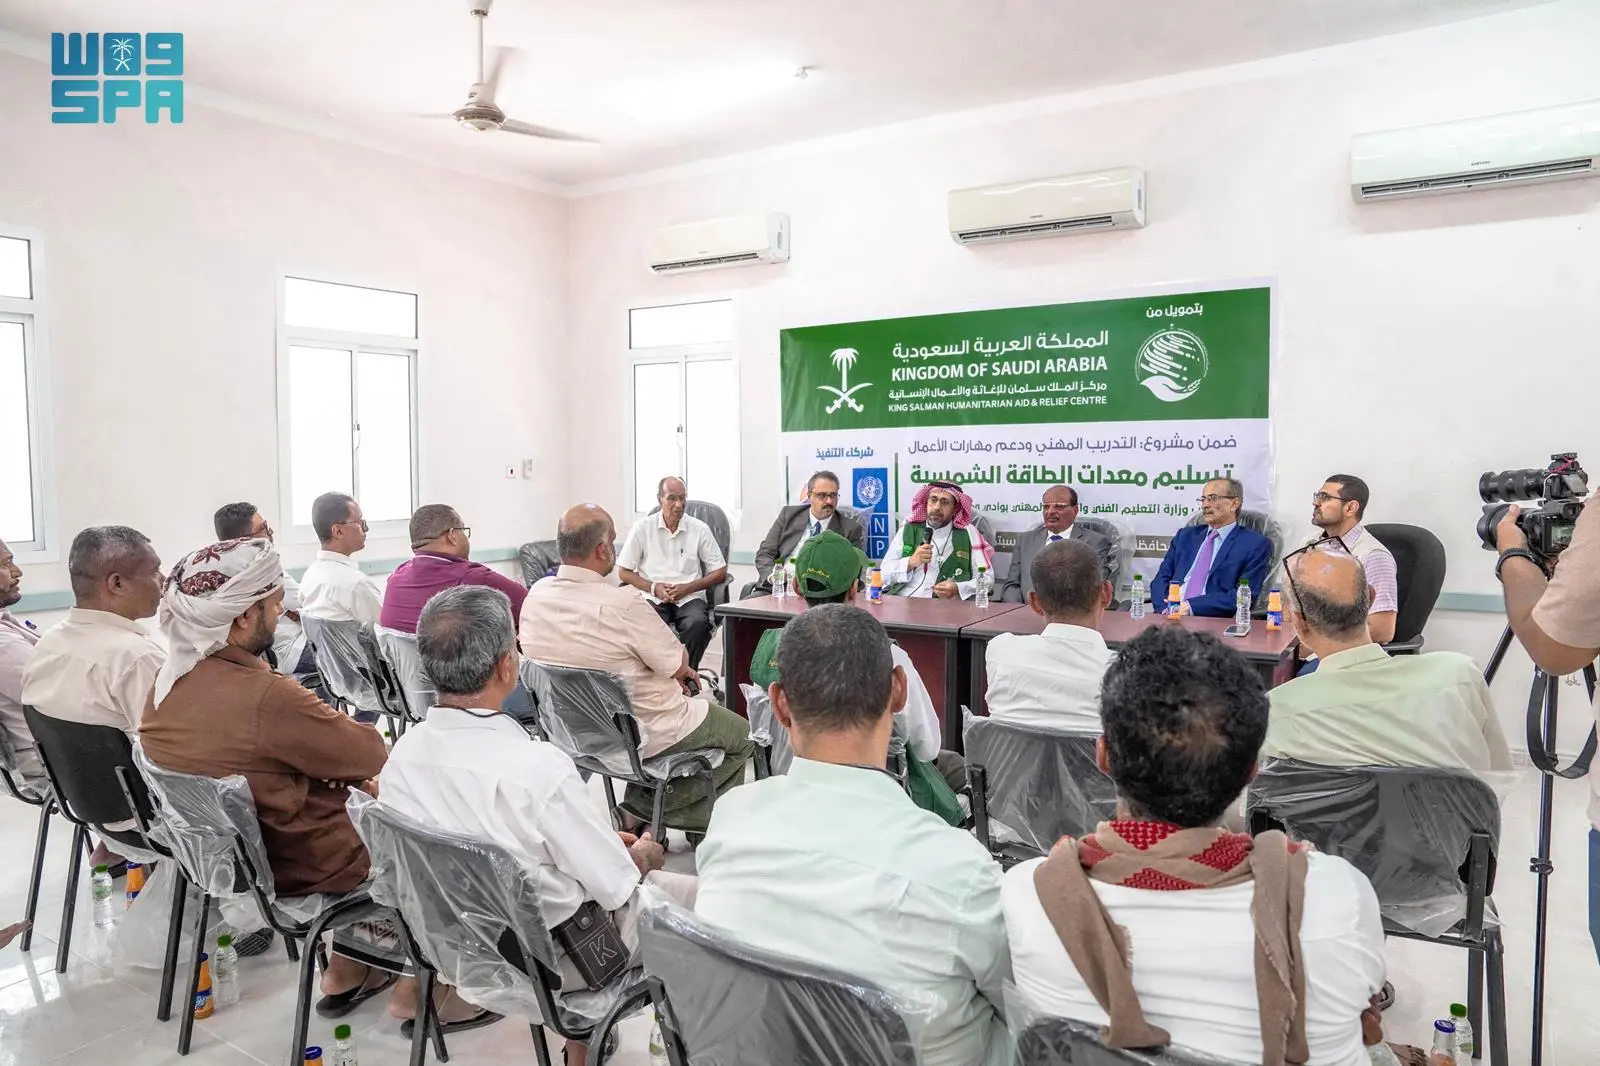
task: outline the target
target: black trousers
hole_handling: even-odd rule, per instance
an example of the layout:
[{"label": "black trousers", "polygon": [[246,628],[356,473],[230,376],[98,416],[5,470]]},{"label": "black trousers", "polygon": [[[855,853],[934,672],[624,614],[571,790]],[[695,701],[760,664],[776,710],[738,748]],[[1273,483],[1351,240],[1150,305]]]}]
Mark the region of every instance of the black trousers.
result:
[{"label": "black trousers", "polygon": [[714,628],[708,601],[702,598],[676,604],[661,602],[654,605],[658,614],[687,649],[690,668],[698,669],[702,658],[709,645]]}]

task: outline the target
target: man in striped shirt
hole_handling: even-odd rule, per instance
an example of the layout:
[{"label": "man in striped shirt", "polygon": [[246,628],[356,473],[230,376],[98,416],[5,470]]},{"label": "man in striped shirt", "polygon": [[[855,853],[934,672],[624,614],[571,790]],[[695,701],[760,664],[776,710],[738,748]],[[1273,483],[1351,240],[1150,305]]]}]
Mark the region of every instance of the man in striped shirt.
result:
[{"label": "man in striped shirt", "polygon": [[1307,542],[1337,538],[1348,552],[1362,564],[1368,586],[1374,593],[1368,614],[1368,628],[1373,643],[1382,644],[1393,639],[1398,607],[1396,562],[1392,553],[1360,524],[1371,494],[1367,484],[1354,475],[1336,474],[1329,477],[1314,495],[1312,521],[1320,530],[1320,534]]}]

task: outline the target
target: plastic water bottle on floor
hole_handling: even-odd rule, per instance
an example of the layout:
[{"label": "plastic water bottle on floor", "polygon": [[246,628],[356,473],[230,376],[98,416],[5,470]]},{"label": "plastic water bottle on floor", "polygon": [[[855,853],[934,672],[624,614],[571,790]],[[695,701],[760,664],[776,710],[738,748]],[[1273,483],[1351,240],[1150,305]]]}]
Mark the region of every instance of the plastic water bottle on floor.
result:
[{"label": "plastic water bottle on floor", "polygon": [[1242,632],[1248,633],[1251,622],[1251,612],[1253,600],[1248,580],[1241,580],[1236,591],[1236,607],[1234,619],[1235,625],[1241,628]]},{"label": "plastic water bottle on floor", "polygon": [[1146,609],[1145,605],[1146,591],[1144,580],[1141,575],[1135,573],[1130,591],[1130,618],[1137,620],[1145,617]]},{"label": "plastic water bottle on floor", "polygon": [[99,864],[94,867],[91,882],[91,891],[93,906],[94,923],[96,927],[109,928],[115,924],[115,916],[112,903],[113,889],[113,882],[106,864]]},{"label": "plastic water bottle on floor", "polygon": [[669,1059],[666,1052],[664,1040],[658,1016],[652,1013],[652,1025],[649,1037],[648,1047],[650,1066],[669,1066]]},{"label": "plastic water bottle on floor", "polygon": [[331,1058],[327,1066],[358,1066],[358,1056],[354,1045],[350,1025],[342,1024],[335,1027],[334,1032],[334,1041]]},{"label": "plastic water bottle on floor", "polygon": [[1453,1022],[1445,1018],[1434,1023],[1433,1043],[1427,1059],[1427,1066],[1456,1066],[1456,1034]]},{"label": "plastic water bottle on floor", "polygon": [[1470,1023],[1466,1006],[1459,1003],[1451,1003],[1450,1008],[1451,1019],[1456,1031],[1456,1057],[1458,1066],[1470,1066],[1475,1053],[1475,1041],[1474,1032]]},{"label": "plastic water bottle on floor", "polygon": [[218,935],[216,950],[212,958],[213,992],[217,1010],[237,1005],[239,999],[239,960],[231,934]]},{"label": "plastic water bottle on floor", "polygon": [[977,569],[974,598],[975,606],[981,609],[985,609],[989,606],[990,586],[990,579],[986,567],[980,565]]}]

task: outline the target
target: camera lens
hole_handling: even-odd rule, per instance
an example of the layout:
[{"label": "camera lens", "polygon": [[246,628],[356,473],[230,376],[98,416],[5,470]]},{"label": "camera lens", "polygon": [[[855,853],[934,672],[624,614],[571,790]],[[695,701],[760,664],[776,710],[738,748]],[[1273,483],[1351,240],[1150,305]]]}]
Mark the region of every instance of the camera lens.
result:
[{"label": "camera lens", "polygon": [[1508,503],[1485,505],[1476,527],[1477,533],[1484,548],[1491,551],[1498,551],[1495,529],[1509,508]]},{"label": "camera lens", "polygon": [[1479,485],[1480,498],[1487,503],[1514,502],[1539,498],[1542,494],[1546,471],[1542,469],[1516,469],[1498,472],[1486,472],[1481,475]]}]

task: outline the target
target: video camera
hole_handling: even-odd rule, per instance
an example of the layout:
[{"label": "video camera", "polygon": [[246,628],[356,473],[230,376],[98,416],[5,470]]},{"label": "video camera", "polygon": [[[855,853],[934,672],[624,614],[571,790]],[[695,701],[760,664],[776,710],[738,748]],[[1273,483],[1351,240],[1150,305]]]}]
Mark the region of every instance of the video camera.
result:
[{"label": "video camera", "polygon": [[1497,551],[1495,529],[1512,502],[1539,499],[1539,506],[1522,511],[1516,522],[1527,538],[1529,550],[1541,558],[1552,559],[1570,544],[1576,520],[1583,507],[1582,497],[1587,494],[1587,475],[1580,465],[1576,453],[1559,453],[1552,456],[1549,466],[1544,469],[1532,468],[1482,473],[1479,483],[1479,495],[1486,505],[1477,524],[1477,532],[1486,550]]}]

